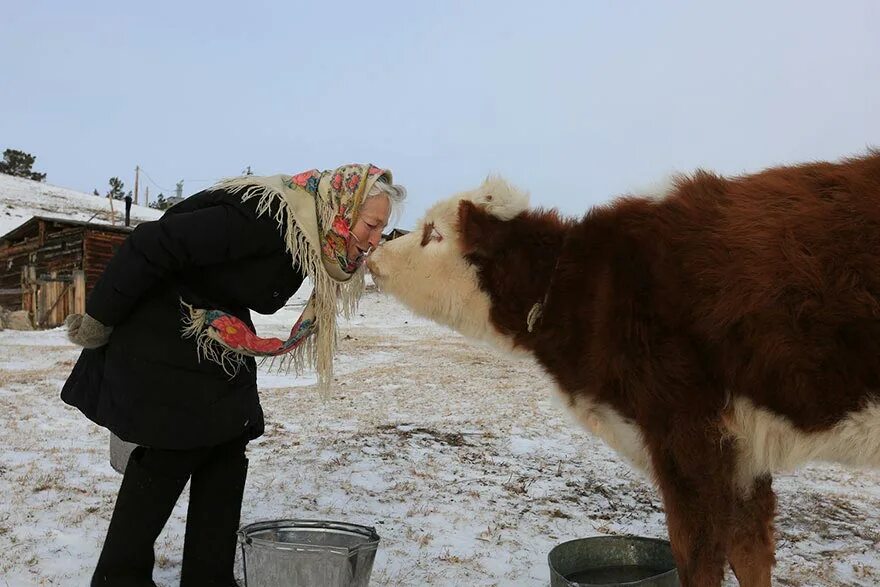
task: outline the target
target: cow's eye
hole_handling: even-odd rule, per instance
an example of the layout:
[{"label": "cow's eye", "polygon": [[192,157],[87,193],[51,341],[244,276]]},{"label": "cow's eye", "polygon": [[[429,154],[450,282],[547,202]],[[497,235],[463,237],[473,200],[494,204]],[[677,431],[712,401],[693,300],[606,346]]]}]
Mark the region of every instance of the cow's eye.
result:
[{"label": "cow's eye", "polygon": [[435,227],[433,222],[424,225],[422,235],[421,246],[423,247],[427,246],[430,242],[434,241],[441,242],[443,238],[441,234]]}]

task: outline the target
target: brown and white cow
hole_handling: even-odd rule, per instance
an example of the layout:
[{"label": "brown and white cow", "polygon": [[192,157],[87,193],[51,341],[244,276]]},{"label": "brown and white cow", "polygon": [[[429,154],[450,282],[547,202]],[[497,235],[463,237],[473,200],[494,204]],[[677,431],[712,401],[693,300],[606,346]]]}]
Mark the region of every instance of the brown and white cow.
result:
[{"label": "brown and white cow", "polygon": [[834,461],[854,466],[880,467],[880,151],[857,159],[777,168],[730,179],[702,171],[678,179],[662,198],[627,197],[593,209],[580,219],[567,219],[552,211],[528,209],[527,196],[498,178],[432,206],[415,232],[381,246],[368,261],[376,283],[415,311],[474,338],[534,354],[556,382],[567,403],[585,425],[657,481],[665,505],[669,534],[684,587],[720,585],[727,560],[742,586],[767,586],[774,560],[772,473],[811,460]]}]

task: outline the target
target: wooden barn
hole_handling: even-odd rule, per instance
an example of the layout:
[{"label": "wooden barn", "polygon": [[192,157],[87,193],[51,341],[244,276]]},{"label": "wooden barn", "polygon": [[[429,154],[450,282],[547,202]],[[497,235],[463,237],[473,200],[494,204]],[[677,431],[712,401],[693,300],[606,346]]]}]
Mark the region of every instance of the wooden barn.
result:
[{"label": "wooden barn", "polygon": [[35,216],[10,232],[0,237],[0,305],[10,310],[27,310],[36,328],[49,328],[61,325],[68,314],[84,312],[86,298],[112,256],[133,228],[63,219]]}]

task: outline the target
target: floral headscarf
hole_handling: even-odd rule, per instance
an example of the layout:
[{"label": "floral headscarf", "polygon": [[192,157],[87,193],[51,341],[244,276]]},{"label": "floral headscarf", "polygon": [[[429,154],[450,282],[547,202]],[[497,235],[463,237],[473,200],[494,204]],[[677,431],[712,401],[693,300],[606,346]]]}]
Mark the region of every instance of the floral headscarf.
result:
[{"label": "floral headscarf", "polygon": [[[321,249],[324,263],[334,263],[347,274],[353,274],[358,268],[355,260],[349,260],[347,256],[347,245],[351,235],[350,230],[356,223],[361,205],[368,192],[366,186],[372,187],[376,180],[384,177],[387,182],[391,182],[390,172],[371,165],[346,165],[335,170],[320,172],[316,170],[305,171],[290,178],[291,184],[307,191],[317,198],[320,206],[336,211],[328,227],[319,214],[319,230],[323,240]],[[321,181],[324,176],[329,176],[329,182],[323,186]]]}]

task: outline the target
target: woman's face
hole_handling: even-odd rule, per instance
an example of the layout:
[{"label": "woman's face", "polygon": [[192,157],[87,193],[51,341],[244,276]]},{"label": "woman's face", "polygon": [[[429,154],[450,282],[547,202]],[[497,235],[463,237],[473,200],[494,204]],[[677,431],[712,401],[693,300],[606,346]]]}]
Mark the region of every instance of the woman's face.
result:
[{"label": "woman's face", "polygon": [[362,205],[358,219],[352,228],[347,246],[347,258],[356,265],[360,265],[367,253],[378,246],[383,231],[387,225],[391,210],[390,199],[384,195],[378,195],[368,198]]}]

